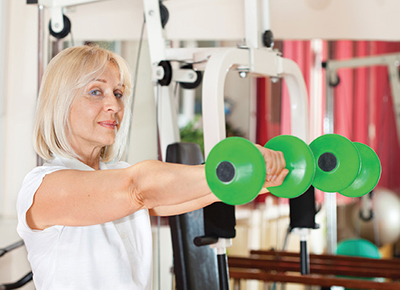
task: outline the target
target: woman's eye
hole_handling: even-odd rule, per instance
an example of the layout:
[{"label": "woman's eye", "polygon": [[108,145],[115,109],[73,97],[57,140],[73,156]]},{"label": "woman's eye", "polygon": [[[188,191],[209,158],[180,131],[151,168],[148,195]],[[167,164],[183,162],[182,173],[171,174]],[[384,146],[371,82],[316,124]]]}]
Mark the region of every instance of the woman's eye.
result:
[{"label": "woman's eye", "polygon": [[102,94],[102,92],[101,91],[96,89],[97,90],[92,90],[88,93],[91,95],[96,96],[101,96]]},{"label": "woman's eye", "polygon": [[120,92],[114,92],[115,97],[119,99],[121,99],[123,96],[124,95]]}]

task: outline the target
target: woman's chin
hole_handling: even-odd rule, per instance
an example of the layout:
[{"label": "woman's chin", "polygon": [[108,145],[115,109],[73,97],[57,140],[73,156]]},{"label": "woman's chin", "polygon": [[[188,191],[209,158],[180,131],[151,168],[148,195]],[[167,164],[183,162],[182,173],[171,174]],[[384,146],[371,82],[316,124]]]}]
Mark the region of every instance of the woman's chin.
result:
[{"label": "woman's chin", "polygon": [[108,138],[104,138],[101,143],[102,143],[103,146],[110,146],[114,144],[115,142],[115,137],[110,137]]}]

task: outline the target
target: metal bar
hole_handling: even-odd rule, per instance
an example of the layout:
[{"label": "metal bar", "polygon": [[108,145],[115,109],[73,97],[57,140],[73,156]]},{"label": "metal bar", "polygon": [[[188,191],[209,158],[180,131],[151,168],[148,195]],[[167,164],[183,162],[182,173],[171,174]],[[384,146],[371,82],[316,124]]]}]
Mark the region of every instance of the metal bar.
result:
[{"label": "metal bar", "polygon": [[33,279],[33,274],[34,273],[30,272],[17,281],[13,283],[1,284],[0,287],[1,290],[17,289],[20,288],[29,282]]},{"label": "metal bar", "polygon": [[44,29],[44,24],[43,26],[44,20],[44,6],[39,4],[38,9],[38,91],[39,91],[41,83],[44,70],[43,57],[43,53]]},{"label": "metal bar", "polygon": [[349,68],[368,67],[373,66],[393,64],[397,61],[400,61],[400,53],[394,53],[390,54],[387,54],[374,56],[366,57],[353,58],[345,60],[329,60],[327,63],[327,71],[336,71],[342,68]]},{"label": "metal bar", "polygon": [[[168,145],[180,141],[180,132],[179,132],[177,111],[175,105],[173,90],[172,86],[160,86],[157,81],[157,80],[153,75],[153,85],[155,100],[157,109],[157,121],[159,130],[160,148],[162,160],[165,160],[166,154],[166,149]],[[166,51],[167,47],[165,33],[162,27],[160,9],[160,4],[158,0],[144,0],[144,13],[146,21],[147,31],[147,35],[149,46],[150,57],[153,71],[157,68],[159,62],[166,59]]]},{"label": "metal bar", "polygon": [[[337,206],[336,193],[332,193],[324,192],[324,203],[326,207],[326,216],[327,238],[327,253],[332,254],[336,253],[337,245]],[[329,134],[334,133],[334,93],[333,88],[330,84],[330,80],[331,74],[328,69],[326,72],[326,94],[325,113],[323,125],[323,134]]]},{"label": "metal bar", "polygon": [[301,271],[300,271],[302,275],[310,274],[310,269],[309,258],[307,248],[307,242],[305,241],[300,241],[300,267]]},{"label": "metal bar", "polygon": [[24,242],[21,240],[2,249],[0,249],[0,257],[1,257],[5,254],[19,247],[24,245]]},{"label": "metal bar", "polygon": [[218,254],[217,257],[218,266],[219,274],[219,290],[229,290],[229,276],[227,263],[227,259],[226,254]]},{"label": "metal bar", "polygon": [[[38,77],[38,84],[37,90],[39,93],[42,80],[42,78],[44,71],[44,51],[43,47],[44,37],[44,6],[42,5],[38,5]],[[36,165],[38,166],[42,165],[43,161],[41,157],[37,154],[36,157]]]}]

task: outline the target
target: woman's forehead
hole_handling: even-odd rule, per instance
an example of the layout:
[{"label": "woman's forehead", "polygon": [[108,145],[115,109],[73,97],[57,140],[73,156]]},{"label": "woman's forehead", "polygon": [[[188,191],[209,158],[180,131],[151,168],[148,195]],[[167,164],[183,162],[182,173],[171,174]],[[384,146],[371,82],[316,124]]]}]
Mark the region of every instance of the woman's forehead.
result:
[{"label": "woman's forehead", "polygon": [[118,67],[114,64],[110,62],[103,70],[89,80],[89,83],[98,82],[102,83],[107,84],[111,82],[115,83],[115,85],[120,86],[124,86],[122,76],[121,78],[121,73]]}]

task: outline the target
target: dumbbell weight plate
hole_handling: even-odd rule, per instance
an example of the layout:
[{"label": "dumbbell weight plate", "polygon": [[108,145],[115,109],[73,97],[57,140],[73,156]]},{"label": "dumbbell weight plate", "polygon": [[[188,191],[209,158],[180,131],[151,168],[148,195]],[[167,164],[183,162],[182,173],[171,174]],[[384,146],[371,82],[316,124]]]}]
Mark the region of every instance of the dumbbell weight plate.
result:
[{"label": "dumbbell weight plate", "polygon": [[262,188],[266,177],[266,170],[264,158],[255,145],[249,141],[245,139],[237,137],[231,137],[223,140],[214,146],[208,156],[205,165],[206,180],[212,192],[223,202],[232,205],[238,205],[247,203],[251,201],[258,195]]},{"label": "dumbbell weight plate", "polygon": [[318,189],[325,192],[338,192],[343,190],[350,186],[356,178],[361,169],[361,162],[360,155],[355,145],[350,140],[343,136],[335,134],[326,134],[317,138],[310,143],[310,147],[314,154],[316,165],[316,172],[313,183],[313,186]]},{"label": "dumbbell weight plate", "polygon": [[381,166],[380,161],[377,155],[372,148],[364,144],[358,142],[354,142],[354,144],[357,148],[360,154],[361,160],[361,169],[359,174],[351,185],[345,189],[340,191],[339,193],[346,196],[351,197],[359,197],[364,195],[368,193],[373,190],[379,181],[381,174]]},{"label": "dumbbell weight plate", "polygon": [[279,197],[288,198],[294,198],[304,193],[310,186],[313,180],[315,173],[315,163],[313,153],[307,144],[299,138],[291,135],[281,135],[273,138],[266,143],[264,147],[277,151],[282,151],[286,162],[286,168],[290,171],[281,185],[274,187],[268,187],[268,190],[273,194]]}]

